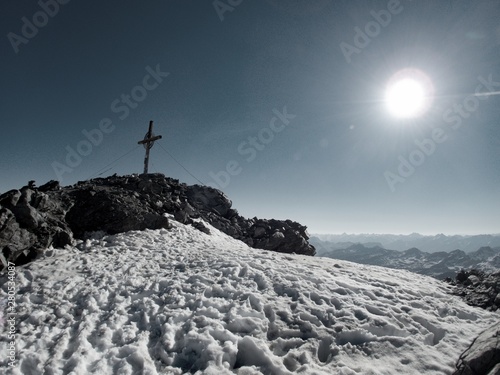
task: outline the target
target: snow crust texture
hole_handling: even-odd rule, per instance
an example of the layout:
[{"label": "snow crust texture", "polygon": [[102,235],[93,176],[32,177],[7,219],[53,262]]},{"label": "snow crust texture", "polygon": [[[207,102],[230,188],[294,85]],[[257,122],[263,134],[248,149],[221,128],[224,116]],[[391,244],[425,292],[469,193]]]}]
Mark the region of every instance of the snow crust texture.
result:
[{"label": "snow crust texture", "polygon": [[[228,374],[341,374],[345,375],[436,374],[451,374],[459,356],[482,330],[496,321],[500,315],[468,306],[457,297],[447,294],[448,286],[437,280],[408,272],[327,259],[253,249],[211,227],[209,235],[172,220],[173,229],[137,231],[82,242],[76,247],[50,251],[34,264],[18,267],[17,328],[18,364],[14,369],[0,356],[0,372],[11,374]],[[0,335],[0,352],[5,353],[8,345],[6,335]],[[7,294],[3,275],[0,279],[0,299]]]}]

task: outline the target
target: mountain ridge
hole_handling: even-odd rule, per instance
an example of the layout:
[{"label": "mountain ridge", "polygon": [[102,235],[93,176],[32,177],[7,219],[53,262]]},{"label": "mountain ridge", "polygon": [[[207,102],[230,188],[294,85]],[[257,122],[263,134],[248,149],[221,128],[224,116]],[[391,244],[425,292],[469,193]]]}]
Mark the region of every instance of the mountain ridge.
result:
[{"label": "mountain ridge", "polygon": [[312,236],[317,238],[323,242],[327,242],[331,246],[335,246],[335,244],[348,243],[378,244],[383,248],[402,251],[415,247],[425,252],[452,251],[458,249],[468,252],[475,251],[483,246],[500,247],[500,234],[462,235],[449,235],[439,234],[430,236],[414,233],[407,235],[397,234],[345,234],[312,234]]},{"label": "mountain ridge", "polygon": [[311,241],[317,249],[317,256],[326,257],[351,261],[358,263],[381,266],[397,269],[405,269],[417,273],[433,277],[438,279],[453,278],[461,269],[478,269],[489,272],[500,271],[500,247],[492,248],[488,246],[480,248],[474,252],[467,253],[458,249],[448,252],[443,251],[437,252],[426,252],[414,247],[403,251],[387,249],[378,245],[357,243],[344,247],[337,248],[334,245],[330,250],[327,244],[321,242],[316,237],[312,237]]},{"label": "mountain ridge", "polygon": [[61,187],[57,181],[51,181],[39,187],[32,182],[18,190],[12,190],[0,195],[0,268],[10,261],[22,264],[30,261],[50,246],[61,247],[73,244],[76,239],[83,239],[95,232],[113,234],[134,230],[169,228],[169,221],[165,214],[172,214],[177,221],[193,226],[201,231],[210,231],[197,219],[201,218],[215,227],[234,238],[241,240],[251,247],[280,252],[315,255],[315,248],[307,242],[309,238],[305,226],[290,220],[260,219],[255,217],[251,219],[242,217],[232,206],[231,200],[221,191],[210,187],[198,185],[188,185],[157,173],[139,175],[117,176],[81,181],[71,186]]}]

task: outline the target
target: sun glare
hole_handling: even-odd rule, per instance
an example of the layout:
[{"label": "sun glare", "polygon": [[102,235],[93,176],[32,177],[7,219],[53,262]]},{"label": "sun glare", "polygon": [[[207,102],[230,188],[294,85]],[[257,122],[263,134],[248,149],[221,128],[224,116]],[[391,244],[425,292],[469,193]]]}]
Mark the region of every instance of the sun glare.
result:
[{"label": "sun glare", "polygon": [[392,115],[399,118],[412,118],[420,116],[429,108],[432,94],[432,85],[429,78],[421,71],[414,69],[405,69],[392,76],[387,86],[385,94],[385,101],[387,108]]}]

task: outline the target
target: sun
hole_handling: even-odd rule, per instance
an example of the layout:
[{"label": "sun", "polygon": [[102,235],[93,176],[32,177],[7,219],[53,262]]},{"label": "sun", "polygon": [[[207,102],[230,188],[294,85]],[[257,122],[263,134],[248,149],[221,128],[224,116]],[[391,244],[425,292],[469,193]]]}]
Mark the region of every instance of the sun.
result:
[{"label": "sun", "polygon": [[398,118],[413,118],[418,117],[425,113],[431,104],[432,90],[432,84],[429,78],[422,71],[415,69],[405,69],[398,72],[391,77],[387,86],[385,94],[385,103],[388,110],[392,115]]},{"label": "sun", "polygon": [[424,91],[421,85],[416,81],[412,79],[404,79],[394,83],[392,86],[387,89],[386,96],[386,100],[387,106],[390,112],[397,117],[401,117],[405,118],[414,117],[420,112],[424,103]]}]

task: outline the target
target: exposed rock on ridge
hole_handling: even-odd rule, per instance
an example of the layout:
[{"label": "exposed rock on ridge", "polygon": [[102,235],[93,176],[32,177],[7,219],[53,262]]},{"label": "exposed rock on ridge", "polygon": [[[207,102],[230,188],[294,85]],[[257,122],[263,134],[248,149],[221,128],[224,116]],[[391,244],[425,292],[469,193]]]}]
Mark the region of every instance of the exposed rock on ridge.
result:
[{"label": "exposed rock on ridge", "polygon": [[456,275],[455,279],[447,278],[446,281],[454,286],[452,293],[461,297],[470,305],[480,307],[492,311],[497,311],[500,307],[500,272],[488,273],[473,269],[468,271],[462,270]]},{"label": "exposed rock on ridge", "polygon": [[218,229],[235,238],[243,241],[252,247],[281,252],[315,255],[315,248],[309,244],[305,226],[289,220],[244,219],[232,206],[232,202],[219,190],[198,185],[190,186],[160,174],[147,175],[115,176],[84,181],[68,187],[60,187],[56,181],[52,181],[38,188],[32,183],[19,190],[12,190],[0,195],[0,264],[10,260],[19,264],[28,262],[49,246],[62,247],[73,242],[74,238],[82,239],[90,233],[100,231],[111,234],[133,230],[168,228],[169,224],[165,214],[171,214],[180,222],[190,224],[207,233],[207,228],[197,219],[202,218]]},{"label": "exposed rock on ridge", "polygon": [[72,232],[64,219],[65,214],[71,205],[67,197],[62,195],[55,198],[42,187],[36,190],[24,186],[21,190],[12,190],[0,196],[0,267],[7,261],[15,261],[19,263],[25,263],[34,258],[36,254],[49,246],[62,247],[72,242],[73,237]]},{"label": "exposed rock on ridge", "polygon": [[497,324],[486,330],[475,339],[471,345],[461,356],[457,364],[457,370],[452,375],[500,375],[500,328]]}]

